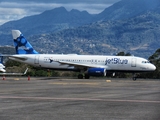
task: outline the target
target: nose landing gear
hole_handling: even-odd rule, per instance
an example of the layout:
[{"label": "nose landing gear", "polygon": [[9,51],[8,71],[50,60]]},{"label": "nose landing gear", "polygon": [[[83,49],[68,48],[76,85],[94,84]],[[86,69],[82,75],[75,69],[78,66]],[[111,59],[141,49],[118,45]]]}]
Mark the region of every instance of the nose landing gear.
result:
[{"label": "nose landing gear", "polygon": [[137,76],[136,73],[133,73],[133,78],[132,76],[133,81],[136,81],[137,80]]}]

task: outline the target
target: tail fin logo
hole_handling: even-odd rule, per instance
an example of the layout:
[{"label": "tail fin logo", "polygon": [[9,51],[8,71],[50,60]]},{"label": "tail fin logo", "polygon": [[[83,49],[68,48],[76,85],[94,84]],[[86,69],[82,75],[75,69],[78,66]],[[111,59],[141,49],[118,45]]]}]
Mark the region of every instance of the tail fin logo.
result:
[{"label": "tail fin logo", "polygon": [[27,44],[27,40],[23,37],[23,34],[21,34],[20,37],[19,37],[15,40],[13,41],[17,41],[19,47],[20,46],[25,46]]},{"label": "tail fin logo", "polygon": [[14,44],[16,51],[17,54],[38,54],[38,52],[34,50],[31,44],[27,41],[23,35],[24,34],[20,34],[19,37],[18,36],[15,40],[14,38]]}]

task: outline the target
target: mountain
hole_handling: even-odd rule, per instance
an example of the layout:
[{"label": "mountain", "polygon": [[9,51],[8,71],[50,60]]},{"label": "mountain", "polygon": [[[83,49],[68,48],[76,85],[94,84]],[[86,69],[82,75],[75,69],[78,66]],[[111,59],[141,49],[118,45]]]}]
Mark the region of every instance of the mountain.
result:
[{"label": "mountain", "polygon": [[103,12],[99,14],[95,17],[95,21],[96,21],[103,20],[101,21],[108,20],[122,20],[138,16],[139,15],[143,14],[149,11],[156,11],[159,7],[160,9],[160,0],[123,0],[121,1],[116,3],[108,8],[106,8]]},{"label": "mountain", "polygon": [[[158,43],[160,42],[160,14],[152,12],[148,12],[144,14],[130,19],[118,21],[103,21],[94,23],[76,28],[69,29],[50,34],[44,34],[30,37],[29,40],[30,39],[34,47],[39,51],[43,53],[68,53],[89,54],[99,54],[104,55],[108,54],[117,53],[121,51],[128,52],[137,56],[149,57],[154,51],[160,47]],[[39,44],[37,47],[37,40]]]},{"label": "mountain", "polygon": [[81,11],[75,10],[67,11],[64,7],[60,7],[58,8],[54,8],[56,9],[46,11],[38,15],[28,16],[16,21],[11,21],[4,24],[0,26],[0,39],[5,40],[0,44],[2,45],[11,44],[10,39],[12,39],[10,34],[12,29],[18,29],[24,32],[26,36],[28,36],[38,34],[47,33],[57,31],[61,31],[59,30],[66,29],[76,27],[86,24],[90,23],[92,18],[92,15],[85,11],[79,12]]},{"label": "mountain", "polygon": [[68,11],[63,7],[58,8],[51,10],[49,10],[37,15],[26,17],[16,21],[12,21],[4,24],[0,26],[0,39],[2,40],[1,45],[9,44],[10,45],[12,44],[11,29],[17,29],[21,30],[37,50],[43,53],[67,53],[90,54],[99,54],[103,55],[116,53],[121,51],[130,52],[135,55],[140,56],[147,57],[151,55],[160,46],[156,43],[159,43],[160,33],[160,0],[123,0],[116,3],[110,7],[106,9],[99,14],[95,15],[92,15],[85,11],[79,12],[81,11],[75,10]]},{"label": "mountain", "polygon": [[15,48],[12,46],[0,46],[0,54],[15,54],[16,52],[15,53]]},{"label": "mountain", "polygon": [[24,32],[26,36],[30,36],[31,35],[47,33],[56,32],[64,29],[73,28],[88,24],[93,22],[111,20],[122,20],[131,18],[139,15],[148,11],[158,10],[159,11],[158,9],[160,5],[160,1],[158,0],[123,0],[121,1],[116,3],[110,7],[107,8],[99,14],[95,15],[90,14],[86,11],[82,11],[74,10],[68,11],[63,7],[56,8],[51,10],[48,10],[40,14],[31,16],[25,17],[19,20],[13,21],[8,22],[0,26],[0,39],[3,40],[0,45],[6,45],[11,44],[10,39],[12,39],[10,34],[12,29],[18,29]]},{"label": "mountain", "polygon": [[[36,15],[25,17],[19,20],[15,21],[8,22],[0,26],[0,31],[5,30],[16,28],[16,29],[20,29],[27,33],[27,35],[34,34],[39,34],[47,31],[48,32],[52,32],[63,29],[67,29],[68,28],[80,26],[85,24],[90,23],[92,16],[88,12],[84,11],[80,12],[81,11],[75,10],[67,11],[64,7],[60,7],[52,10],[48,10],[38,15]],[[32,30],[32,32],[28,32],[28,31]]]}]

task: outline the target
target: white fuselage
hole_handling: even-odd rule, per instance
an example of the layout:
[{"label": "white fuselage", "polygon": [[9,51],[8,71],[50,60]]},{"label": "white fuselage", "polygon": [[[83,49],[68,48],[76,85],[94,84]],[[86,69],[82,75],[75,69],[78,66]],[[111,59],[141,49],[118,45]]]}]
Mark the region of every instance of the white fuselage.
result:
[{"label": "white fuselage", "polygon": [[[79,70],[86,67],[87,68],[104,68],[108,71],[133,71],[142,72],[149,71],[153,71],[157,68],[147,60],[143,58],[131,56],[108,56],[90,55],[85,55],[67,54],[64,55],[62,54],[22,54],[20,55],[13,55],[9,57],[10,59],[25,63],[32,65],[36,67],[40,67],[49,69],[68,70]],[[23,59],[20,58],[25,58],[25,60]]]}]

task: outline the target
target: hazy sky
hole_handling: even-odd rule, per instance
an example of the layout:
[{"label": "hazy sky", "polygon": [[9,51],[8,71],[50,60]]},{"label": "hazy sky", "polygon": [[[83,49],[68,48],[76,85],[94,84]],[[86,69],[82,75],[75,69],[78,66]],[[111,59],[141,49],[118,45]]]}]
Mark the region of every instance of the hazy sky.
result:
[{"label": "hazy sky", "polygon": [[110,6],[116,2],[121,1],[119,0],[80,0],[77,2],[78,0],[0,0],[0,25],[8,21],[12,20],[16,20],[21,18],[25,16],[28,16],[38,14],[46,10],[54,9],[54,8],[64,6],[68,11],[72,9],[76,9],[81,11],[85,10],[92,14],[96,14],[101,12],[106,8]]}]

